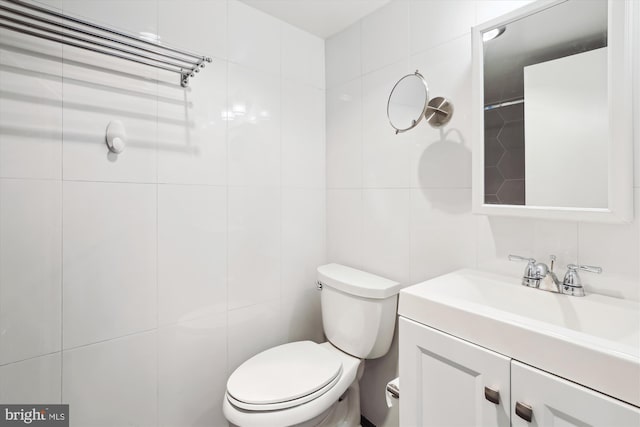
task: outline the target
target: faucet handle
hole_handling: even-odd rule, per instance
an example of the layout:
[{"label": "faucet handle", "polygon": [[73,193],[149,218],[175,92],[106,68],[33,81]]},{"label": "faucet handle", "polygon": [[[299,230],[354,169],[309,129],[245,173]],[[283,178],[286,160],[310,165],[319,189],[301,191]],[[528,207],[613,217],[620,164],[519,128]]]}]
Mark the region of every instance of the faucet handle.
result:
[{"label": "faucet handle", "polygon": [[570,264],[566,267],[571,271],[577,272],[575,271],[580,270],[581,270],[593,273],[599,274],[603,271],[601,267],[596,266],[582,265]]},{"label": "faucet handle", "polygon": [[602,267],[584,265],[570,264],[567,267],[568,269],[564,277],[561,291],[562,293],[576,296],[583,296],[585,295],[581,280],[577,270],[580,270],[598,274],[602,273]]},{"label": "faucet handle", "polygon": [[523,257],[518,255],[513,255],[509,254],[508,259],[511,261],[524,261],[528,263],[525,268],[523,273],[522,284],[526,286],[533,287],[538,287],[540,281],[538,275],[536,271],[537,269],[536,260],[532,258]]},{"label": "faucet handle", "polygon": [[532,258],[523,257],[518,255],[513,255],[511,254],[507,256],[510,261],[525,261],[533,264],[536,263],[536,260]]}]

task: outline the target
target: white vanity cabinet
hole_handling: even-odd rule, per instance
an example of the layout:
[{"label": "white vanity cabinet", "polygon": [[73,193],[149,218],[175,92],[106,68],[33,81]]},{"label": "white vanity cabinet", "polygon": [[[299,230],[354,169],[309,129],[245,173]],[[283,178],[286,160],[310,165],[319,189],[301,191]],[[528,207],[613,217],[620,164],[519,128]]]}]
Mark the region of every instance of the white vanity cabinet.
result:
[{"label": "white vanity cabinet", "polygon": [[[511,364],[511,394],[512,426],[533,426],[537,427],[554,426],[597,426],[620,427],[640,427],[640,409],[585,387],[513,360]],[[514,413],[518,402],[524,403],[532,408],[533,415],[530,423]],[[606,367],[593,367],[597,369],[606,369]]]},{"label": "white vanity cabinet", "polygon": [[[400,345],[399,366],[401,396],[400,401],[400,426],[459,426],[508,427],[510,423],[509,415],[510,397],[510,359],[504,356],[407,319],[400,317],[399,322]],[[485,387],[498,393],[497,403],[493,403],[485,398]]]},{"label": "white vanity cabinet", "polygon": [[[399,322],[400,346],[399,362],[401,395],[400,406],[400,426],[432,427],[458,426],[579,426],[640,427],[640,409],[569,381],[521,363],[508,357],[400,316]],[[531,408],[531,421],[526,421],[528,408]],[[493,392],[500,393],[497,401]],[[516,414],[517,403],[521,415]],[[606,369],[605,365],[593,369]]]}]

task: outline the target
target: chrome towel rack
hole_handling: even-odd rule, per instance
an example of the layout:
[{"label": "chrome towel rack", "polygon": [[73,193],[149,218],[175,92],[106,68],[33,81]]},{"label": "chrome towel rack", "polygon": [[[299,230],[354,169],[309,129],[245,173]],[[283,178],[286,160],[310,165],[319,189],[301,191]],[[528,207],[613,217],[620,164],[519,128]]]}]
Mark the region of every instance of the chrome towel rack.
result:
[{"label": "chrome towel rack", "polygon": [[161,44],[121,31],[84,20],[80,18],[67,15],[52,9],[21,0],[0,0],[0,28],[71,46],[179,74],[181,87],[188,87],[189,79],[194,77],[206,64],[212,62],[212,58]]}]

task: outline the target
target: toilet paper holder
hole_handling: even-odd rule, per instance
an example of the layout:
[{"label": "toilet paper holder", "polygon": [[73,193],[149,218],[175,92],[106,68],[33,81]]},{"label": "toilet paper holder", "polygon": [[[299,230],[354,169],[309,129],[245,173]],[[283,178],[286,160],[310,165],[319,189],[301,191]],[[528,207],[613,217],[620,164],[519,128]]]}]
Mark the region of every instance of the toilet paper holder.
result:
[{"label": "toilet paper holder", "polygon": [[399,386],[394,383],[391,383],[391,382],[386,385],[386,389],[391,395],[393,397],[399,400],[400,394]]}]

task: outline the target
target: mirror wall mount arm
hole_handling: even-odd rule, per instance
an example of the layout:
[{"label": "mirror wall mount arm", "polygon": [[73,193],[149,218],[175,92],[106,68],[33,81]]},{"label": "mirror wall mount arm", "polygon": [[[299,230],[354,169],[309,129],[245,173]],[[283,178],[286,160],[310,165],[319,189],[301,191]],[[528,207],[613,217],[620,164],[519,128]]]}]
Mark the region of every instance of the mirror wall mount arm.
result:
[{"label": "mirror wall mount arm", "polygon": [[[212,58],[153,42],[140,37],[58,12],[54,10],[20,0],[0,0],[0,28],[106,55],[179,74],[181,87],[188,87],[189,80],[202,70],[207,63],[212,63]],[[68,33],[54,29],[49,27],[56,27],[70,32]],[[38,13],[30,13],[25,10]],[[40,25],[35,22],[46,25]]]},{"label": "mirror wall mount arm", "polygon": [[566,0],[541,0],[529,4],[504,15],[474,27],[472,33],[472,209],[475,214],[563,220],[614,223],[630,223],[633,219],[633,114],[637,115],[638,111],[633,112],[633,96],[632,92],[634,28],[640,25],[640,3],[632,0],[608,0],[608,62],[607,66],[608,72],[609,137],[608,158],[608,201],[607,208],[582,208],[543,206],[499,205],[486,204],[484,197],[484,93],[483,46],[482,33],[502,26],[568,1]]}]

